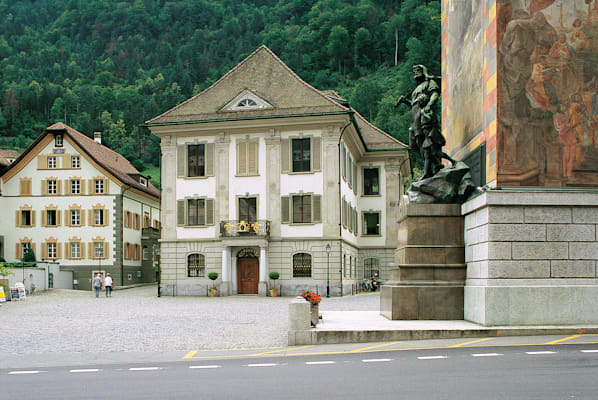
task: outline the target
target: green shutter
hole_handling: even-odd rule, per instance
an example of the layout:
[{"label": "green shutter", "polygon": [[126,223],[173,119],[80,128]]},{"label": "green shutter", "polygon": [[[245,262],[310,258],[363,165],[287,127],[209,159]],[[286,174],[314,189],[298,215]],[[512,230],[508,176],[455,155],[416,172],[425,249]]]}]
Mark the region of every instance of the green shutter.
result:
[{"label": "green shutter", "polygon": [[313,195],[311,196],[312,202],[312,222],[316,223],[320,223],[321,221],[321,195]]},{"label": "green shutter", "polygon": [[321,137],[311,137],[311,155],[312,171],[321,171]]},{"label": "green shutter", "polygon": [[180,226],[184,226],[185,224],[185,200],[177,200],[177,225]]},{"label": "green shutter", "polygon": [[282,196],[281,199],[281,222],[284,223],[290,223],[290,196]]},{"label": "green shutter", "polygon": [[342,175],[346,180],[346,150],[344,144],[341,145],[342,155],[342,163],[341,161],[342,167]]},{"label": "green shutter", "polygon": [[179,145],[181,146],[177,146],[177,177],[182,178],[184,178],[187,174],[187,168],[186,145]]},{"label": "green shutter", "polygon": [[347,202],[343,197],[342,204],[342,226],[345,228],[347,228]]},{"label": "green shutter", "polygon": [[284,173],[289,173],[290,171],[290,140],[288,139],[281,139],[281,172]]},{"label": "green shutter", "polygon": [[214,219],[215,221],[214,214],[214,199],[206,199],[206,208],[205,206],[206,213],[206,217],[205,222],[206,220],[206,225],[214,225]]},{"label": "green shutter", "polygon": [[205,146],[205,172],[206,176],[214,176],[214,143],[207,143]]}]

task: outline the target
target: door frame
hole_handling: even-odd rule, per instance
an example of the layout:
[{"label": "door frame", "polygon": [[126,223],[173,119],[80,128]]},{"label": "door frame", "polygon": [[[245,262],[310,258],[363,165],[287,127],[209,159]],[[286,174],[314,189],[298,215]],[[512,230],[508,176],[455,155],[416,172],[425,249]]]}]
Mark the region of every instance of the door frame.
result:
[{"label": "door frame", "polygon": [[[259,258],[253,257],[244,257],[240,258],[237,258],[237,294],[256,294],[256,296],[259,292]],[[242,270],[240,267],[240,260],[254,260],[256,266],[257,272],[257,279],[255,287],[255,293],[245,293],[240,291],[241,285],[241,274]]]}]

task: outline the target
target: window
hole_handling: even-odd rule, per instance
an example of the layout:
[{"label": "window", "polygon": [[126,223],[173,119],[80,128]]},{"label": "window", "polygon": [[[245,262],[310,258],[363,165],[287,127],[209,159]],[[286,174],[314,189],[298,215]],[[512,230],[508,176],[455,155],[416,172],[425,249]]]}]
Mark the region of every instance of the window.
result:
[{"label": "window", "polygon": [[366,279],[370,279],[379,273],[379,263],[378,259],[374,257],[372,257],[364,259],[364,278]]},{"label": "window", "polygon": [[380,235],[380,212],[363,212],[363,221],[364,225],[363,230],[363,235],[367,236],[371,236]]},{"label": "window", "polygon": [[258,175],[258,158],[259,146],[257,140],[246,140],[242,141],[237,141],[237,175]]},{"label": "window", "polygon": [[80,194],[81,192],[81,181],[78,179],[74,179],[70,181],[71,183],[71,194]]},{"label": "window", "polygon": [[367,196],[368,195],[380,195],[379,180],[379,168],[363,168],[363,194]]},{"label": "window", "polygon": [[205,144],[199,144],[197,145],[188,145],[187,149],[188,167],[188,172],[187,176],[194,177],[205,176]]},{"label": "window", "polygon": [[30,210],[21,210],[20,213],[21,220],[19,225],[25,227],[33,226],[32,225],[32,211]]},{"label": "window", "polygon": [[18,244],[20,250],[20,254],[17,254],[17,258],[20,259],[22,259],[27,252],[32,249],[31,242],[21,242],[19,246]]},{"label": "window", "polygon": [[293,196],[293,205],[292,203],[293,211],[293,223],[308,223],[312,221],[311,214],[311,195],[304,195],[302,196]]},{"label": "window", "polygon": [[125,214],[125,227],[127,228],[131,228],[132,226],[132,215],[130,211],[126,211]]},{"label": "window", "polygon": [[201,254],[190,254],[188,257],[188,277],[201,277],[205,276],[205,256]]},{"label": "window", "polygon": [[143,260],[145,261],[149,260],[149,251],[147,247],[145,245],[142,250]]},{"label": "window", "polygon": [[103,194],[104,192],[104,179],[96,179],[94,180],[95,194]]},{"label": "window", "polygon": [[71,168],[76,169],[80,168],[80,157],[78,156],[71,156]]},{"label": "window", "polygon": [[239,205],[238,214],[238,218],[240,221],[253,222],[257,220],[257,199],[254,197],[248,197],[246,198],[239,198],[238,201]]},{"label": "window", "polygon": [[292,139],[292,172],[307,172],[311,171],[311,157],[310,142],[310,138],[303,138],[299,139]]},{"label": "window", "polygon": [[57,257],[57,243],[53,242],[50,242],[46,244],[47,246],[47,258],[50,259],[56,259]]},{"label": "window", "polygon": [[258,105],[254,100],[247,98],[242,100],[237,103],[236,107],[257,107]]},{"label": "window", "polygon": [[46,226],[57,226],[58,222],[57,221],[57,210],[46,210]]},{"label": "window", "polygon": [[140,229],[140,215],[136,213],[134,214],[133,225],[133,229],[138,230]]},{"label": "window", "polygon": [[147,187],[147,179],[143,177],[140,177],[139,180],[140,184]]},{"label": "window", "polygon": [[46,181],[47,183],[47,194],[57,194],[57,181],[53,179],[51,179]]},{"label": "window", "polygon": [[94,258],[99,259],[104,258],[104,243],[102,242],[93,242],[94,256]]},{"label": "window", "polygon": [[189,199],[187,209],[188,213],[187,224],[190,225],[206,225],[205,218],[205,199]]},{"label": "window", "polygon": [[293,256],[293,277],[297,277],[301,278],[310,277],[312,276],[311,263],[311,255],[307,253],[298,253]]},{"label": "window", "polygon": [[53,169],[57,168],[57,161],[55,156],[48,156],[47,159],[47,168],[49,169]]},{"label": "window", "polygon": [[63,136],[59,134],[55,136],[55,147],[62,147],[63,145]]},{"label": "window", "polygon": [[73,259],[77,259],[81,258],[81,244],[78,242],[71,242],[70,245],[70,257]]},{"label": "window", "polygon": [[81,211],[79,210],[70,210],[70,225],[73,226],[80,226],[81,224]]},{"label": "window", "polygon": [[104,210],[102,209],[94,209],[93,218],[94,225],[99,226],[103,226],[105,221],[104,220]]},{"label": "window", "polygon": [[281,197],[281,217],[282,223],[317,223],[321,222],[321,195],[307,194],[309,195],[300,194],[295,195],[285,196]]}]

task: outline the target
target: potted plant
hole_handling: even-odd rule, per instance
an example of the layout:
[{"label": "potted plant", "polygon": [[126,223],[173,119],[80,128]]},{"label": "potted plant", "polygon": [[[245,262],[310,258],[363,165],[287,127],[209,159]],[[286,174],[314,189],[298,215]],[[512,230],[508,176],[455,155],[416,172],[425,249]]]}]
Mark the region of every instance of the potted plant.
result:
[{"label": "potted plant", "polygon": [[269,289],[271,298],[272,297],[276,297],[278,294],[278,290],[275,284],[275,282],[280,276],[279,272],[275,271],[270,271],[269,274],[269,278],[274,281],[274,282],[271,288]]},{"label": "potted plant", "polygon": [[304,298],[310,302],[311,308],[311,323],[314,328],[319,320],[319,304],[322,299],[320,295],[312,291],[308,290],[303,290],[297,295]]},{"label": "potted plant", "polygon": [[212,279],[212,286],[209,290],[209,296],[212,297],[216,297],[217,295],[217,289],[215,285],[215,281],[218,277],[218,273],[216,272],[210,272],[208,275],[208,277],[211,281]]}]

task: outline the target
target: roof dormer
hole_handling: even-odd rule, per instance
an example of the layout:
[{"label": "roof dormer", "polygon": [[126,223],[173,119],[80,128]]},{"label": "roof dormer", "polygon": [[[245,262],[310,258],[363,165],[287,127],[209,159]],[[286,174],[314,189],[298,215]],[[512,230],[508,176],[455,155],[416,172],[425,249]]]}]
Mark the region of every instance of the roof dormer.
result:
[{"label": "roof dormer", "polygon": [[254,109],[267,108],[272,108],[273,106],[266,101],[249,90],[245,89],[222,108],[223,111],[238,111]]}]

